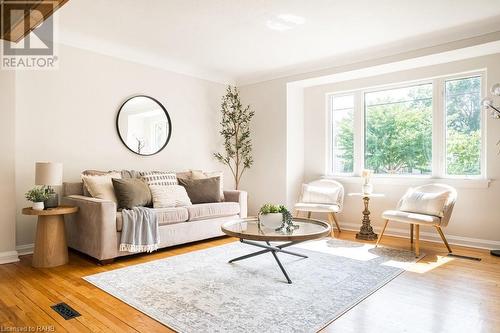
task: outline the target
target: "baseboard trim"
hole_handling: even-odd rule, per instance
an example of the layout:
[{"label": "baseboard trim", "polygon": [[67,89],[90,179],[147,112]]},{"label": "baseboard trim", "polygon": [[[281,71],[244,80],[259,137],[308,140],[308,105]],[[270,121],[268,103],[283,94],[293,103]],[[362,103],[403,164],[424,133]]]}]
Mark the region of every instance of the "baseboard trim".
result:
[{"label": "baseboard trim", "polygon": [[20,245],[16,246],[16,248],[18,255],[22,256],[24,255],[33,254],[34,250],[34,244],[27,244],[23,245]]},{"label": "baseboard trim", "polygon": [[17,262],[19,261],[18,254],[18,252],[16,251],[7,251],[5,252],[0,252],[0,264],[5,264]]},{"label": "baseboard trim", "polygon": [[[445,233],[445,234],[449,244],[454,245],[470,247],[482,249],[500,249],[500,241],[489,240],[459,236],[450,235]],[[409,227],[404,229],[391,227],[391,221],[389,224],[384,234],[385,235],[409,239]],[[426,241],[439,243],[443,243],[437,232],[432,232],[420,231],[420,239]],[[340,222],[340,228],[351,231],[359,231],[361,223]],[[374,226],[373,228],[376,233],[380,233],[383,226]],[[398,223],[394,223],[395,226]]]}]

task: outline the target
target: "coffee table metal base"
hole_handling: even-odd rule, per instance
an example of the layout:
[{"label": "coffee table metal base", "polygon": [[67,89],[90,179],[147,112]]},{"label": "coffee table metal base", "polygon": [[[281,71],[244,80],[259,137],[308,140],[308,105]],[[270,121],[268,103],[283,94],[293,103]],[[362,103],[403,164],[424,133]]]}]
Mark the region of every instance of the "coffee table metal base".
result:
[{"label": "coffee table metal base", "polygon": [[240,242],[262,248],[264,248],[264,250],[259,251],[242,256],[232,259],[228,262],[231,263],[241,260],[246,259],[263,254],[270,252],[273,256],[285,277],[290,285],[292,282],[286,270],[277,255],[278,252],[296,256],[304,258],[309,258],[302,254],[282,249],[302,242],[299,241],[286,243],[274,246],[267,241],[264,244],[253,241],[246,240],[244,239],[240,239]]}]

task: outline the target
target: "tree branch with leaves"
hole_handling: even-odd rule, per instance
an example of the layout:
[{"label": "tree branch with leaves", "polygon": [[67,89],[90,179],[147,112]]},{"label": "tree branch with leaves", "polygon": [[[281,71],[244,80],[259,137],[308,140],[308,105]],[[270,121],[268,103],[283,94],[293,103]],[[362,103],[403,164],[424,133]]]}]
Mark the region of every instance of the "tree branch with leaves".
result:
[{"label": "tree branch with leaves", "polygon": [[239,189],[241,178],[244,172],[251,167],[253,163],[252,152],[252,144],[250,136],[250,122],[254,115],[254,111],[251,110],[249,105],[244,107],[241,102],[238,89],[236,87],[228,86],[226,93],[222,98],[221,109],[222,116],[220,133],[224,140],[224,152],[220,152],[214,153],[214,157],[220,162],[228,166],[232,173],[235,183],[235,189]]}]

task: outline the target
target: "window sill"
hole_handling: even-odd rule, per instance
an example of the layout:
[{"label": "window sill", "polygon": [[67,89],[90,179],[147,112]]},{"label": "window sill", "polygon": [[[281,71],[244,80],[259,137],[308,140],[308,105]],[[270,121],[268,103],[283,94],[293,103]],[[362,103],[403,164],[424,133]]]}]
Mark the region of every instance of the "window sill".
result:
[{"label": "window sill", "polygon": [[[391,185],[408,187],[422,185],[432,183],[443,183],[458,188],[482,189],[489,188],[492,179],[471,178],[436,178],[421,176],[422,177],[416,176],[411,177],[405,176],[389,176],[383,177],[371,177],[371,183],[375,185]],[[332,175],[327,175],[322,178],[337,180],[342,183],[349,184],[362,184],[362,177],[356,176]]]}]

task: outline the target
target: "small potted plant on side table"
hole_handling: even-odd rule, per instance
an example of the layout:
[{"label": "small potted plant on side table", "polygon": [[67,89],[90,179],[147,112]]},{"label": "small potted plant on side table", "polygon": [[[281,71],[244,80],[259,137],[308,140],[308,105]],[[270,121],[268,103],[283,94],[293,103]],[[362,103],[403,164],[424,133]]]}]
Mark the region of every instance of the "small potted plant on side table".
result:
[{"label": "small potted plant on side table", "polygon": [[33,203],[32,208],[34,210],[44,210],[44,201],[48,199],[49,197],[49,193],[42,187],[35,187],[30,190],[26,192],[25,197],[27,200],[32,202]]}]

